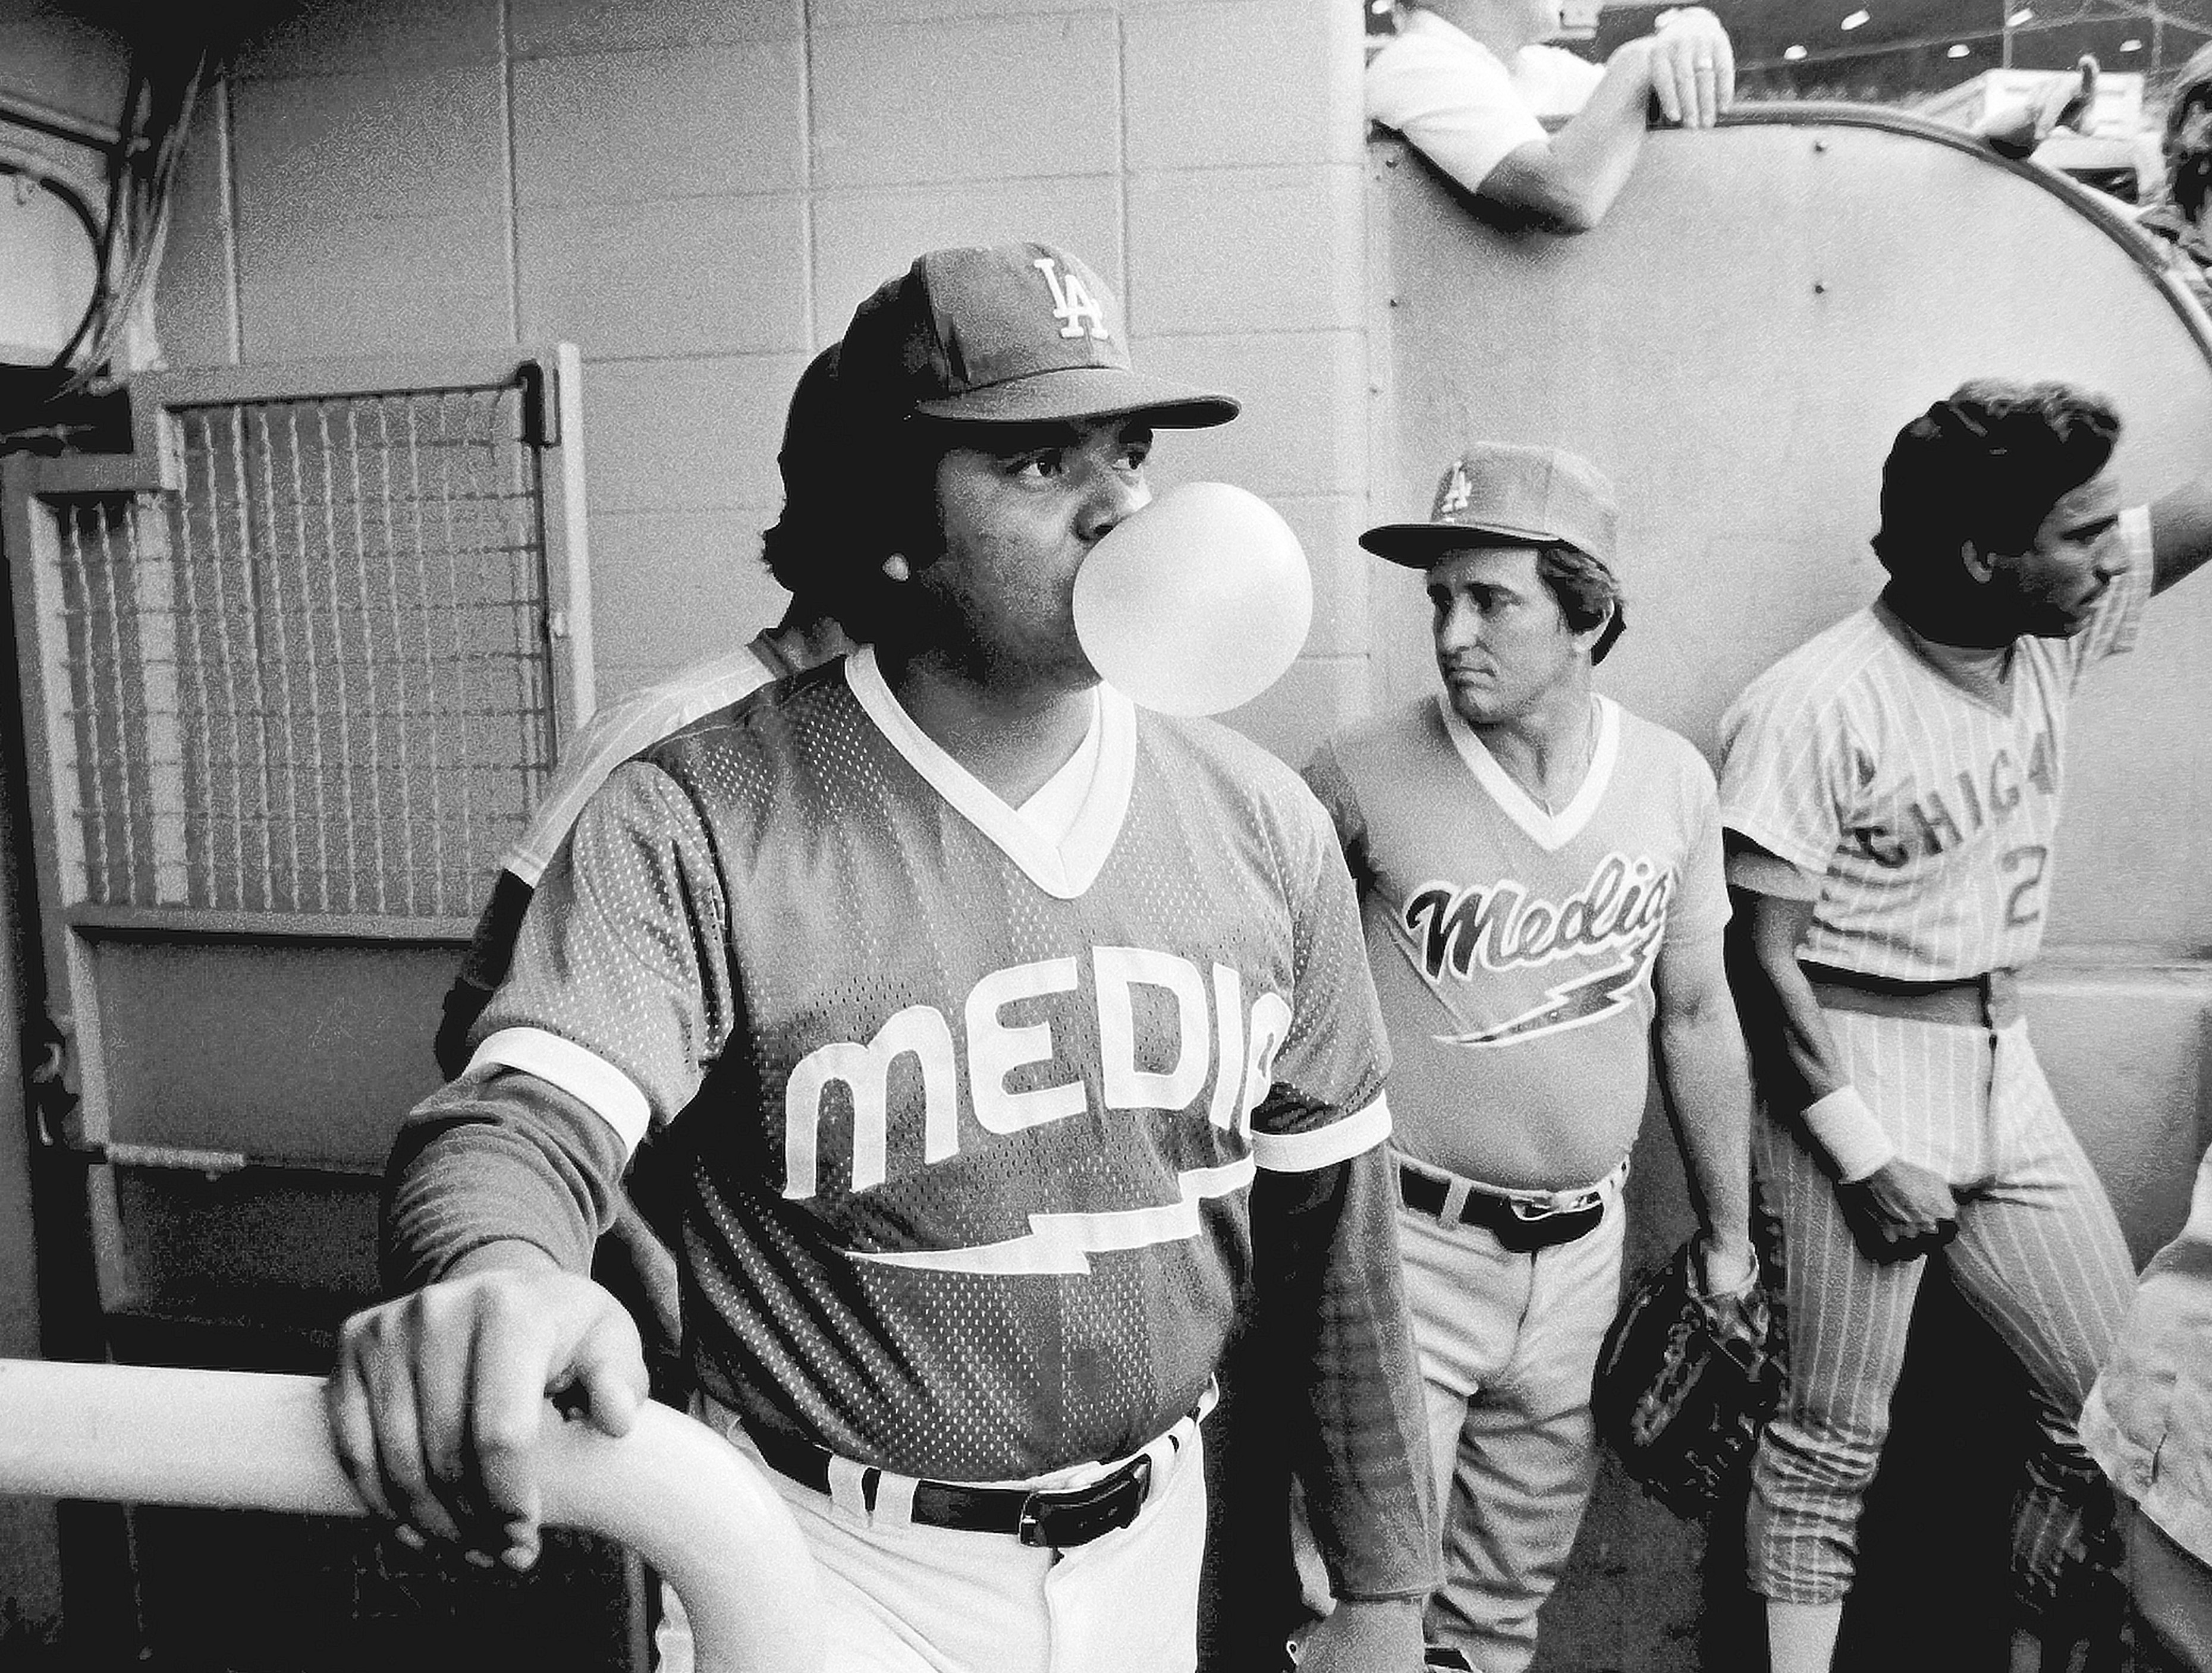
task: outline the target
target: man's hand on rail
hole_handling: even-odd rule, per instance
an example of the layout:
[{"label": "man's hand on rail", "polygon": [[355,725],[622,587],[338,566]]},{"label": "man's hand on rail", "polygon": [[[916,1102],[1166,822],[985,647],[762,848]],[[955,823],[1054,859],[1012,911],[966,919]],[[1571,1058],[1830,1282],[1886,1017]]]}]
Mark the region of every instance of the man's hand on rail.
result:
[{"label": "man's hand on rail", "polygon": [[471,1561],[527,1569],[538,1555],[540,1500],[532,1458],[549,1396],[612,1436],[627,1434],[647,1393],[647,1374],[635,1325],[614,1296],[588,1279],[558,1270],[540,1250],[511,1242],[473,1252],[443,1281],[348,1319],[326,1395],[334,1446],[347,1476],[369,1509],[399,1524],[398,1537],[413,1544],[432,1538],[456,1544]]},{"label": "man's hand on rail", "polygon": [[1664,119],[1686,128],[1710,129],[1734,100],[1735,69],[1732,45],[1717,16],[1702,7],[1688,7],[1666,14],[1650,41],[1650,76],[1651,90]]}]

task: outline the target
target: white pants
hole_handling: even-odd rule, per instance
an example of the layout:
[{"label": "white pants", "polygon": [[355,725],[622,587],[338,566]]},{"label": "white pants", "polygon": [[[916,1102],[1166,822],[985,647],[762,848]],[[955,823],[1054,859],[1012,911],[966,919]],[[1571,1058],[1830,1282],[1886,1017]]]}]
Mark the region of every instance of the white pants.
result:
[{"label": "white pants", "polygon": [[1618,1303],[1626,1216],[1616,1185],[1607,1191],[1604,1219],[1582,1239],[1524,1254],[1506,1252],[1490,1232],[1401,1208],[1399,1222],[1407,1296],[1419,1356],[1443,1522],[1444,1581],[1427,1609],[1428,1641],[1461,1648],[1483,1673],[1520,1673],[1534,1654],[1538,1612],[1565,1567],[1594,1482],[1597,1458],[1589,1402],[1595,1362]]},{"label": "white pants", "polygon": [[[1196,1423],[1187,1421],[1170,1432],[1179,1444],[1155,1443],[1151,1497],[1132,1525],[1065,1551],[1024,1546],[1012,1537],[917,1526],[842,1505],[760,1464],[794,1512],[819,1567],[830,1644],[823,1673],[1191,1673],[1195,1667],[1198,1590],[1206,1523],[1202,1440]],[[690,1673],[689,1635],[662,1633],[663,1673]],[[710,1409],[705,1419],[757,1464],[758,1455],[733,1419]],[[1112,1466],[1053,1476],[1053,1486],[1078,1486]]]}]

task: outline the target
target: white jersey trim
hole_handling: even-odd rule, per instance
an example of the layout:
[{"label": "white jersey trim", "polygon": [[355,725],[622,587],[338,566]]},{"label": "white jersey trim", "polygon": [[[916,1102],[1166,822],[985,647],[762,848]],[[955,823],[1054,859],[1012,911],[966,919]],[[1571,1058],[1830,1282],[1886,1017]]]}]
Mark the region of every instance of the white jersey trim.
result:
[{"label": "white jersey trim", "polygon": [[1302,1173],[1316,1171],[1357,1156],[1388,1140],[1393,1129],[1386,1095],[1380,1094],[1367,1106],[1322,1128],[1291,1134],[1271,1134],[1255,1131],[1253,1137],[1254,1159],[1260,1167],[1273,1173]]},{"label": "white jersey trim", "polygon": [[1088,1274],[1092,1254],[1136,1249],[1195,1239],[1203,1228],[1199,1204],[1206,1199],[1227,1196],[1249,1185],[1255,1173],[1252,1157],[1222,1166],[1181,1172],[1177,1202],[1136,1209],[1092,1212],[1039,1212],[1029,1215],[1031,1230],[1024,1236],[988,1245],[957,1249],[852,1253],[853,1259],[872,1264],[932,1270],[994,1275]]},{"label": "white jersey trim", "polygon": [[641,688],[597,711],[563,749],[554,777],[526,827],[501,858],[501,867],[534,888],[589,800],[617,767],[695,720],[727,706],[778,677],[777,671],[750,644],[738,650],[688,667],[668,680]]},{"label": "white jersey trim", "polygon": [[1554,816],[1538,803],[1498,763],[1479,736],[1452,705],[1448,695],[1439,694],[1437,700],[1448,737],[1483,790],[1530,840],[1547,852],[1556,852],[1583,833],[1603,802],[1617,761],[1620,730],[1619,706],[1603,696],[1593,698],[1598,710],[1598,732],[1584,779],[1565,808]]},{"label": "white jersey trim", "polygon": [[650,1108],[645,1095],[624,1073],[588,1049],[545,1030],[525,1027],[499,1030],[486,1038],[474,1052],[464,1076],[494,1068],[512,1069],[532,1074],[574,1097],[599,1116],[623,1140],[626,1155],[635,1152],[650,1128]]},{"label": "white jersey trim", "polygon": [[1135,763],[1135,716],[1131,700],[1108,685],[1097,687],[1093,724],[1098,744],[1097,771],[1064,839],[1054,844],[921,730],[889,689],[871,646],[865,646],[845,659],[845,678],[858,703],[889,743],[940,796],[1007,856],[1035,885],[1056,900],[1079,899],[1097,879],[1122,828],[1131,803]]}]

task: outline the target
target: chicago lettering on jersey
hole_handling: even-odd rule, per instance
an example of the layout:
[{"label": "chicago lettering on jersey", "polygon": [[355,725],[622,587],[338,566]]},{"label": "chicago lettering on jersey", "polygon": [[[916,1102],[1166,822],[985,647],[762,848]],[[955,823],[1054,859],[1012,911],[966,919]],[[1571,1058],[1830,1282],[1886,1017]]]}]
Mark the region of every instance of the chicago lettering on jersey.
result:
[{"label": "chicago lettering on jersey", "polygon": [[2057,753],[2047,728],[2035,738],[2024,769],[2008,749],[2000,746],[1983,774],[1960,770],[1948,785],[1912,785],[1901,799],[1905,815],[1897,827],[1875,825],[1851,827],[1848,836],[1863,854],[1885,868],[1902,868],[1915,854],[1940,855],[2003,823],[2018,809],[2028,788],[2046,798],[2057,791]]},{"label": "chicago lettering on jersey", "polygon": [[1416,950],[1419,967],[1433,983],[1447,972],[1468,980],[1477,967],[1500,973],[1623,948],[1663,926],[1674,885],[1673,875],[1646,857],[1610,852],[1596,865],[1588,883],[1558,903],[1530,895],[1523,884],[1511,878],[1462,888],[1442,881],[1425,883],[1410,893],[1401,909],[1399,925]]},{"label": "chicago lettering on jersey", "polygon": [[[1082,995],[1082,961],[1072,955],[990,972],[970,987],[957,1023],[934,1005],[913,1005],[890,1016],[867,1042],[835,1041],[811,1050],[793,1068],[785,1085],[786,1198],[808,1200],[822,1187],[821,1121],[833,1088],[842,1088],[852,1115],[851,1191],[883,1185],[893,1155],[918,1153],[923,1167],[955,1156],[970,1130],[1003,1136],[1085,1112],[1091,1095],[1083,1065],[1066,1055]],[[1207,1118],[1218,1129],[1249,1135],[1251,1113],[1269,1089],[1275,1056],[1291,1027],[1290,1004],[1270,990],[1246,1000],[1241,972],[1217,963],[1208,971],[1178,955],[1151,949],[1101,945],[1090,950],[1091,988],[1103,1106],[1109,1110],[1181,1112],[1204,1100]],[[1148,1005],[1145,1050],[1139,1058],[1138,989],[1154,989],[1163,1000]],[[893,1077],[903,1071],[921,1095],[891,1101]],[[1017,1073],[1047,1064],[1061,1072],[1040,1077]],[[1172,1034],[1159,1025],[1171,1009]]]}]

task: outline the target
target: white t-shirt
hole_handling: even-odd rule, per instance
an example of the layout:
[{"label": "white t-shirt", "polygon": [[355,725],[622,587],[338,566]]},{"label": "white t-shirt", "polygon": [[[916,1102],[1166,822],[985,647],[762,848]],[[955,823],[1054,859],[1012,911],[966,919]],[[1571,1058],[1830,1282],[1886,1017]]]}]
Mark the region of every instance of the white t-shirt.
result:
[{"label": "white t-shirt", "polygon": [[1602,69],[1560,48],[1536,45],[1521,50],[1510,66],[1462,31],[1430,12],[1414,9],[1395,37],[1376,52],[1364,73],[1367,113],[1372,121],[1395,130],[1466,188],[1474,191],[1503,160],[1522,146],[1547,137],[1542,118],[1570,116],[1580,111],[1603,76]]}]

